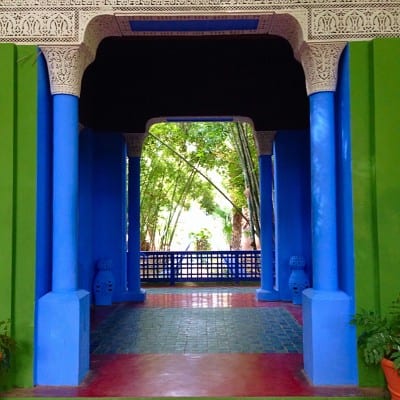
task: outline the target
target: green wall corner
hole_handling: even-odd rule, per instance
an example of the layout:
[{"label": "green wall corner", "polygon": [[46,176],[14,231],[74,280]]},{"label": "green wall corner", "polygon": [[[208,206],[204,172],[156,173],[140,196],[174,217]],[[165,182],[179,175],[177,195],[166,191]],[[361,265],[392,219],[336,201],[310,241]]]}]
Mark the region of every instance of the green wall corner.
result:
[{"label": "green wall corner", "polygon": [[[400,235],[400,187],[397,176],[400,144],[399,128],[400,124],[400,39],[378,39],[370,42],[355,42],[350,44],[350,82],[351,104],[352,158],[354,224],[356,303],[357,311],[362,308],[385,312],[392,301],[400,291],[399,272],[400,247],[397,242]],[[359,383],[363,386],[384,384],[380,368],[366,368],[360,358],[359,367]]]},{"label": "green wall corner", "polygon": [[37,48],[33,46],[17,46],[10,44],[0,44],[0,145],[2,152],[0,159],[0,239],[3,249],[0,253],[0,319],[12,318],[12,333],[18,344],[13,372],[1,378],[0,386],[14,385],[28,387],[33,385],[33,349],[34,327],[35,286],[36,204],[36,156],[37,116]]}]

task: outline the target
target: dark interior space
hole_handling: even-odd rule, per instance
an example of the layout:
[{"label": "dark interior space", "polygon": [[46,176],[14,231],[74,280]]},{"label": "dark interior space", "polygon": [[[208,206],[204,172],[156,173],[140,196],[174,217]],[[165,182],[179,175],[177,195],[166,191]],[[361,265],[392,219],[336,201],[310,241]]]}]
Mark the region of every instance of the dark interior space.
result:
[{"label": "dark interior space", "polygon": [[197,117],[206,116],[240,116],[252,118],[256,130],[297,129],[307,129],[309,122],[309,107],[303,70],[298,61],[294,58],[292,49],[286,39],[269,35],[243,35],[239,36],[123,37],[109,37],[100,42],[95,61],[86,69],[83,79],[80,106],[80,122],[86,126],[100,131],[127,132],[144,132],[147,121],[151,118],[173,116]]}]

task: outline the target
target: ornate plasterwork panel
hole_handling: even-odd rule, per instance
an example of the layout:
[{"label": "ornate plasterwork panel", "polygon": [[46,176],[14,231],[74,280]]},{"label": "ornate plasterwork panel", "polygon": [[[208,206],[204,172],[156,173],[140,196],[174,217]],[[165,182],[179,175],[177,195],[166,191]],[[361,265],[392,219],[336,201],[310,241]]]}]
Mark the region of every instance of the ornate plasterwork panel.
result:
[{"label": "ornate plasterwork panel", "polygon": [[274,131],[256,131],[255,133],[254,131],[254,136],[257,149],[258,156],[267,155],[272,155],[273,149],[273,143],[275,138],[276,132]]},{"label": "ornate plasterwork panel", "polygon": [[81,81],[85,68],[93,59],[92,54],[87,50],[86,46],[83,44],[79,46],[42,46],[41,49],[46,59],[49,71],[51,91],[53,94],[60,93],[80,96]]},{"label": "ornate plasterwork panel", "polygon": [[65,0],[0,0],[0,41],[5,42],[46,44],[50,43],[61,44],[79,44],[83,42],[88,25],[97,17],[104,15],[113,15],[115,21],[107,20],[112,26],[103,26],[105,30],[115,35],[132,34],[118,22],[118,15],[138,17],[168,18],[201,16],[206,17],[219,15],[232,17],[252,14],[260,17],[260,26],[256,33],[268,32],[268,26],[273,23],[276,30],[281,32],[279,16],[291,16],[298,22],[304,41],[325,40],[350,40],[367,39],[379,36],[384,37],[395,37],[400,35],[400,0],[394,0],[382,2],[368,0],[238,0]]},{"label": "ornate plasterwork panel", "polygon": [[332,40],[343,39],[353,40],[360,39],[367,39],[377,37],[398,37],[400,33],[400,10],[398,5],[394,6],[390,6],[386,3],[376,7],[359,7],[353,6],[330,8],[313,8],[310,13],[309,18],[310,25],[309,29],[311,33],[310,39],[334,39]]},{"label": "ornate plasterwork panel", "polygon": [[127,153],[128,157],[140,157],[142,152],[144,141],[147,135],[146,134],[138,133],[128,133],[124,135],[127,146]]},{"label": "ornate plasterwork panel", "polygon": [[346,45],[346,42],[313,43],[306,43],[304,42],[298,54],[298,57],[302,63],[306,79],[306,89],[308,94],[310,94],[321,91],[335,91],[336,88],[338,65],[341,53]]},{"label": "ornate plasterwork panel", "polygon": [[[332,82],[336,80],[334,69],[328,74],[325,61],[334,54],[339,57],[341,51],[335,51],[336,47],[335,43],[341,43],[339,47],[349,41],[358,40],[366,40],[378,37],[400,37],[400,0],[377,1],[373,0],[0,0],[0,42],[10,42],[18,44],[35,44],[41,47],[50,66],[51,74],[59,74],[59,77],[52,77],[52,89],[57,90],[68,90],[68,93],[79,94],[80,76],[89,60],[93,59],[99,42],[107,36],[164,35],[271,34],[281,36],[288,40],[304,68],[309,92],[316,90],[331,90]],[[130,23],[135,20],[167,20],[212,19],[216,20],[229,19],[247,19],[257,20],[257,27],[251,29],[207,32],[188,32],[132,31]],[[60,54],[75,54],[77,50],[77,55],[68,60],[63,60]],[[313,48],[313,43],[326,43],[318,48]],[[74,66],[78,68],[78,72],[67,72]],[[319,58],[319,62],[314,62],[312,58]],[[71,49],[62,49],[62,45]],[[333,44],[330,48],[327,43]]]}]

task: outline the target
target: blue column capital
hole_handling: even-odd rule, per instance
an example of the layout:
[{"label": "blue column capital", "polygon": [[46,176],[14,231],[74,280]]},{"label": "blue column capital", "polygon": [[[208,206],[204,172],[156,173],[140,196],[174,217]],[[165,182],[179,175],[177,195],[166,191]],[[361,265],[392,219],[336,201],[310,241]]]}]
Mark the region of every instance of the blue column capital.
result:
[{"label": "blue column capital", "polygon": [[340,56],[347,43],[348,42],[303,42],[298,52],[297,56],[301,62],[305,73],[307,94],[310,95],[314,93],[326,91],[336,91],[338,67]]},{"label": "blue column capital", "polygon": [[94,55],[84,43],[79,45],[42,45],[40,48],[44,55],[48,66],[51,90],[52,94],[71,94],[79,97],[81,88],[82,77],[85,69],[94,59]]},{"label": "blue column capital", "polygon": [[144,133],[128,133],[124,134],[127,146],[127,153],[129,158],[141,157],[142,150],[144,141],[147,135]]},{"label": "blue column capital", "polygon": [[273,151],[273,142],[275,138],[276,132],[274,131],[254,131],[254,136],[256,144],[258,156],[271,155],[272,155]]}]

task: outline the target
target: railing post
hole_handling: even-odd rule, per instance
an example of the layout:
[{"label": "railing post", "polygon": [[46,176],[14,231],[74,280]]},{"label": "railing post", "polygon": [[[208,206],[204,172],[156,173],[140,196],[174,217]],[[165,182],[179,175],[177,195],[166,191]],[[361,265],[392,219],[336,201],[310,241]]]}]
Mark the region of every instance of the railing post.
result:
[{"label": "railing post", "polygon": [[170,285],[175,285],[175,260],[174,253],[171,253],[171,268]]},{"label": "railing post", "polygon": [[239,283],[239,255],[236,251],[234,258],[235,262],[235,283]]}]

